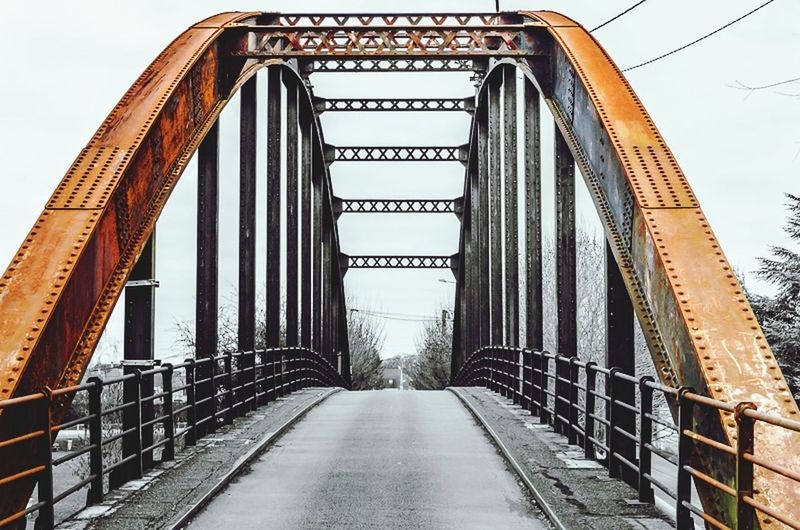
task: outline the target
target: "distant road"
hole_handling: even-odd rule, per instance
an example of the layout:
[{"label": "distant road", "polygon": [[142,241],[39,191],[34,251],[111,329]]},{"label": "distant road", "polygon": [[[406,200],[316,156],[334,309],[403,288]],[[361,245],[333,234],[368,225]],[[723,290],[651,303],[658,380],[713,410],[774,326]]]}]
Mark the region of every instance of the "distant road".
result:
[{"label": "distant road", "polygon": [[452,393],[385,390],[374,392],[339,392],[313,410],[213,501],[191,524],[192,528],[221,530],[236,528],[505,528],[547,529],[538,510],[525,494],[479,426]]}]

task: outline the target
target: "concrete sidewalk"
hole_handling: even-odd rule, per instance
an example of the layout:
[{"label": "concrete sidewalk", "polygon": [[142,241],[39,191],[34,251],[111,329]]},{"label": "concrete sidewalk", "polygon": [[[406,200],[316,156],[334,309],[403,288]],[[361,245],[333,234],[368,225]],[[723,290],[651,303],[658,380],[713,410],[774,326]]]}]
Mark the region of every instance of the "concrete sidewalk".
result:
[{"label": "concrete sidewalk", "polygon": [[609,478],[607,470],[596,461],[584,459],[582,448],[568,445],[565,437],[554,432],[549,426],[539,424],[537,418],[505,398],[484,388],[469,387],[450,389],[468,403],[495,434],[537,493],[543,509],[551,513],[558,527],[569,529],[618,530],[624,529],[651,530],[671,529],[675,526],[666,516],[657,511],[652,504],[638,504],[636,491],[621,481]]},{"label": "concrete sidewalk", "polygon": [[237,467],[261,444],[294,418],[338,390],[325,388],[308,388],[291,394],[234,421],[232,425],[220,428],[216,433],[198,441],[196,445],[178,453],[175,461],[162,464],[147,472],[143,479],[127,483],[123,487],[108,494],[103,503],[85,509],[56,526],[61,529],[147,529],[171,527],[208,495],[219,483],[220,479]]}]

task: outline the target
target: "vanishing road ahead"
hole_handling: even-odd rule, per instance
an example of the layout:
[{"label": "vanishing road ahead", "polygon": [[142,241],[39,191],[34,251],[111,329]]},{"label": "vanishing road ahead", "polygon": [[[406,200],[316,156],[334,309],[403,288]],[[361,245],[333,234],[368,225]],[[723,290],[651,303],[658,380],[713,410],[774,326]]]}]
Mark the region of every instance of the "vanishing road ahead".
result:
[{"label": "vanishing road ahead", "polygon": [[191,524],[192,528],[220,530],[230,528],[545,528],[539,511],[526,495],[488,438],[455,396],[448,391],[426,392],[384,390],[375,392],[338,392],[314,409],[215,499]]}]

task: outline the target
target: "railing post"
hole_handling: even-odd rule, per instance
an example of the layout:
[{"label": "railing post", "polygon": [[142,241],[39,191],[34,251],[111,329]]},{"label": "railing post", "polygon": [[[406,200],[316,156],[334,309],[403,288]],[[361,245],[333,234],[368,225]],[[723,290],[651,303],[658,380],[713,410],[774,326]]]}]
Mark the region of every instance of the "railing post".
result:
[{"label": "railing post", "polygon": [[646,502],[650,503],[654,502],[654,494],[651,482],[648,477],[652,472],[652,454],[651,450],[648,446],[652,445],[652,431],[653,421],[647,416],[652,415],[653,388],[647,384],[654,382],[654,378],[650,376],[643,376],[639,381],[640,396],[639,427],[640,436],[639,443],[638,500],[641,502]]},{"label": "railing post", "polygon": [[569,407],[568,418],[569,422],[568,427],[568,443],[572,445],[578,444],[578,435],[576,427],[579,425],[578,412],[578,368],[577,364],[578,358],[574,356],[569,358]]},{"label": "railing post", "polygon": [[756,528],[755,515],[755,510],[744,501],[745,497],[753,498],[754,492],[753,480],[754,476],[753,462],[745,458],[745,455],[754,456],[754,420],[744,413],[748,410],[757,410],[756,404],[751,402],[743,402],[736,405],[735,418],[737,429],[736,466],[736,495],[737,507],[736,530],[751,530]]},{"label": "railing post", "polygon": [[196,392],[195,379],[195,361],[192,357],[186,360],[187,365],[186,370],[186,387],[187,403],[188,407],[187,412],[187,426],[186,445],[191,446],[195,445],[197,440]]},{"label": "railing post", "polygon": [[140,369],[136,369],[132,380],[132,386],[135,391],[135,406],[131,407],[135,416],[135,431],[131,437],[135,457],[131,463],[132,473],[127,476],[128,480],[131,478],[140,479],[143,475],[142,429],[142,416],[141,412],[142,408],[141,395],[142,377],[142,373]]},{"label": "railing post", "polygon": [[607,462],[609,477],[614,478],[620,478],[621,474],[615,461],[615,456],[617,452],[617,448],[618,436],[615,430],[616,424],[616,413],[617,407],[615,402],[616,398],[616,375],[620,370],[616,367],[612,367],[609,372],[607,382],[607,395],[609,399],[607,403],[607,416],[609,424],[607,436],[608,452]]},{"label": "railing post", "polygon": [[233,365],[232,358],[232,352],[227,352],[223,354],[224,358],[225,373],[226,395],[227,411],[225,417],[225,423],[230,425],[233,421],[233,413],[234,409],[233,394],[233,376],[232,369]]},{"label": "railing post", "polygon": [[174,460],[175,448],[174,412],[173,389],[173,379],[174,369],[172,363],[163,363],[162,366],[165,370],[162,374],[162,393],[164,394],[163,401],[163,414],[165,417],[163,424],[164,428],[164,437],[166,441],[161,456],[161,461],[167,461]]},{"label": "railing post", "polygon": [[595,447],[594,443],[591,439],[595,437],[595,402],[596,380],[597,371],[596,370],[597,363],[589,360],[586,364],[586,381],[585,404],[584,433],[585,433],[584,448],[584,455],[586,459],[595,459]]},{"label": "railing post", "polygon": [[549,413],[547,409],[548,396],[547,392],[548,386],[549,358],[546,351],[541,351],[541,362],[540,385],[539,391],[540,415],[540,423],[545,424],[549,423]]},{"label": "railing post", "polygon": [[524,408],[529,410],[529,406],[524,391],[524,356],[522,348],[513,348],[513,354],[516,364],[516,390],[514,394],[514,402]]},{"label": "railing post", "polygon": [[[522,370],[520,390],[523,396],[523,407],[533,415],[535,413],[536,409],[533,398],[535,391],[533,364],[533,352],[529,349],[522,349],[521,354]],[[526,366],[529,367],[530,374],[527,380],[530,384],[530,393],[525,394]]]},{"label": "railing post", "polygon": [[692,442],[691,438],[685,435],[684,431],[692,431],[693,423],[693,413],[694,403],[686,397],[686,393],[693,390],[688,387],[683,387],[678,391],[679,420],[677,487],[676,514],[677,530],[684,530],[693,529],[692,513],[686,505],[691,502],[691,476],[686,468],[691,465],[691,458]]},{"label": "railing post", "polygon": [[90,474],[92,478],[87,496],[87,505],[95,504],[103,501],[103,470],[102,433],[102,403],[103,381],[97,377],[91,377],[86,381],[93,385],[88,389],[89,411],[90,418],[89,423],[89,441],[91,448],[89,455],[89,460]]},{"label": "railing post", "polygon": [[553,360],[555,377],[554,382],[553,422],[554,431],[560,434],[567,434],[563,432],[563,424],[558,413],[563,411],[563,407],[560,402],[563,386],[559,378],[562,374],[560,364],[562,356],[560,353],[556,353]]},{"label": "railing post", "polygon": [[54,495],[53,482],[52,447],[51,414],[51,390],[47,388],[42,392],[44,397],[37,404],[37,422],[44,433],[40,438],[39,449],[40,457],[45,468],[40,474],[38,482],[38,500],[45,504],[39,509],[36,524],[36,529],[52,529],[54,525],[54,512],[53,499]]}]

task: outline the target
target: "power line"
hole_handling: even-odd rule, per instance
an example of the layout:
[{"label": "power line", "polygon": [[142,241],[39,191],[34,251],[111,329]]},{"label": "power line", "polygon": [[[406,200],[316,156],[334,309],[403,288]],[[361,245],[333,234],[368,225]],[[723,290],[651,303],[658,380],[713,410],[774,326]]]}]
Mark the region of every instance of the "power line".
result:
[{"label": "power line", "polygon": [[639,64],[621,70],[624,72],[630,71],[650,64],[679,52],[704,40],[712,36],[744,19],[765,7],[776,0],[768,0],[752,10],[711,32],[706,34],[695,40],[668,52]]},{"label": "power line", "polygon": [[601,24],[590,30],[591,33],[607,25],[625,15],[634,9],[647,1],[648,0],[641,0],[620,13],[613,17],[607,20]]},{"label": "power line", "polygon": [[746,85],[740,81],[736,80],[737,86],[732,87],[738,89],[752,91],[766,89],[775,87],[800,81],[800,77],[789,79],[782,81],[760,86],[750,86]]}]

